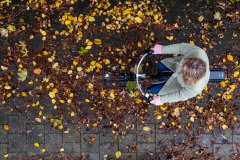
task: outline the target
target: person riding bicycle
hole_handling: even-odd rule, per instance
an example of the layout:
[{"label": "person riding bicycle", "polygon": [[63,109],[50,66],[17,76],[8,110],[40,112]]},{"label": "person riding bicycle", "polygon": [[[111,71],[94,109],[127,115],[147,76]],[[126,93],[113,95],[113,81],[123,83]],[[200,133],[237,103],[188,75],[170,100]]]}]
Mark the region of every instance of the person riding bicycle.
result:
[{"label": "person riding bicycle", "polygon": [[157,68],[162,71],[172,71],[173,73],[169,79],[166,82],[152,85],[149,89],[150,92],[154,94],[159,94],[153,97],[153,99],[150,103],[155,105],[159,105],[165,103],[172,102],[185,101],[201,93],[204,88],[207,84],[209,80],[210,76],[209,61],[208,57],[205,51],[198,47],[194,45],[186,43],[180,43],[176,44],[164,46],[157,44],[151,49],[155,52],[152,53],[156,55],[159,54],[180,54],[181,56],[170,58],[164,59],[157,64]]}]

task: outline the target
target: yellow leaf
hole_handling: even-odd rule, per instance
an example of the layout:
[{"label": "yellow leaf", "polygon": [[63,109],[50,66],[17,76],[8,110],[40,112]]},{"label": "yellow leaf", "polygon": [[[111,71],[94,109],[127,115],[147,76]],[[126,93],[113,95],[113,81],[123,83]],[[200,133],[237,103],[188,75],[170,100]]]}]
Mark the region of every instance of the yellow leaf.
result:
[{"label": "yellow leaf", "polygon": [[16,30],[16,26],[12,25],[8,25],[7,29],[8,29],[9,32],[15,32]]},{"label": "yellow leaf", "polygon": [[230,53],[229,55],[228,53],[227,58],[229,61],[233,61],[233,57]]},{"label": "yellow leaf", "polygon": [[101,45],[102,44],[102,40],[100,39],[94,39],[94,43],[97,45]]},{"label": "yellow leaf", "polygon": [[163,105],[159,107],[161,108],[160,109],[163,111],[167,110],[167,106]]},{"label": "yellow leaf", "polygon": [[121,154],[121,153],[122,152],[118,151],[115,153],[116,157],[116,158],[120,158]]},{"label": "yellow leaf", "polygon": [[142,103],[142,99],[138,98],[135,100],[137,104]]},{"label": "yellow leaf", "polygon": [[135,22],[140,23],[142,23],[142,18],[138,17],[135,17]]},{"label": "yellow leaf", "polygon": [[93,126],[94,127],[96,128],[98,124],[96,123],[94,123]]},{"label": "yellow leaf", "polygon": [[83,68],[81,67],[77,67],[77,71],[79,72],[83,70]]},{"label": "yellow leaf", "polygon": [[8,86],[3,87],[8,90],[12,88],[11,87],[7,85]]},{"label": "yellow leaf", "polygon": [[4,158],[8,158],[8,154],[4,154]]},{"label": "yellow leaf", "polygon": [[62,148],[61,147],[60,152],[63,152],[64,150],[64,148]]},{"label": "yellow leaf", "polygon": [[3,70],[7,70],[8,68],[9,67],[1,66],[2,71]]},{"label": "yellow leaf", "polygon": [[208,127],[209,130],[213,130],[213,126],[211,125],[209,126]]},{"label": "yellow leaf", "polygon": [[44,153],[45,151],[46,153],[46,149],[44,147],[41,151]]},{"label": "yellow leaf", "polygon": [[198,19],[199,22],[203,21],[204,17],[202,16],[201,15]]},{"label": "yellow leaf", "polygon": [[51,100],[53,105],[54,104],[56,103],[56,99],[53,99]]},{"label": "yellow leaf", "polygon": [[176,125],[176,122],[172,121],[174,122],[171,122],[171,125],[174,126]]},{"label": "yellow leaf", "polygon": [[232,95],[231,94],[227,94],[226,97],[226,99],[231,99],[232,97]]},{"label": "yellow leaf", "polygon": [[143,17],[145,15],[140,11],[139,10],[137,14],[139,17]]},{"label": "yellow leaf", "polygon": [[71,24],[71,21],[69,20],[65,20],[64,24],[65,22],[65,25],[67,25]]},{"label": "yellow leaf", "polygon": [[90,63],[91,65],[95,65],[96,63],[96,61],[91,61]]},{"label": "yellow leaf", "polygon": [[63,125],[61,125],[57,127],[59,128],[57,129],[63,129]]},{"label": "yellow leaf", "polygon": [[56,94],[57,92],[58,94],[58,89],[57,88],[53,88],[52,92]]},{"label": "yellow leaf", "polygon": [[229,87],[233,90],[237,87],[233,84],[234,85],[229,85]]},{"label": "yellow leaf", "polygon": [[95,20],[95,18],[91,16],[88,17],[89,22],[94,22]]},{"label": "yellow leaf", "polygon": [[220,84],[222,87],[226,87],[226,83],[227,82],[223,81],[221,82],[220,83]]},{"label": "yellow leaf", "polygon": [[190,44],[194,45],[194,41],[192,40],[190,40]]},{"label": "yellow leaf", "polygon": [[49,92],[49,95],[51,98],[55,98],[55,93],[53,92]]},{"label": "yellow leaf", "polygon": [[194,122],[194,117],[190,117],[190,121],[193,122]]},{"label": "yellow leaf", "polygon": [[91,101],[89,99],[85,99],[85,102],[89,103]]},{"label": "yellow leaf", "polygon": [[13,94],[9,93],[7,94],[7,98],[11,97],[11,95]]},{"label": "yellow leaf", "polygon": [[235,71],[233,75],[234,77],[235,78],[239,76],[239,71]]},{"label": "yellow leaf", "polygon": [[4,130],[7,131],[9,130],[9,126],[5,124],[3,127]]},{"label": "yellow leaf", "polygon": [[142,47],[142,43],[141,42],[137,42],[139,43],[137,44],[139,48]]},{"label": "yellow leaf", "polygon": [[173,36],[166,36],[166,38],[167,40],[172,41],[173,40]]},{"label": "yellow leaf", "polygon": [[143,128],[144,131],[148,131],[148,133],[151,129],[152,128],[146,126],[144,127]]},{"label": "yellow leaf", "polygon": [[221,126],[223,129],[227,129],[229,127],[225,124],[224,124]]},{"label": "yellow leaf", "polygon": [[48,52],[47,51],[43,51],[43,55],[48,55]]},{"label": "yellow leaf", "polygon": [[23,92],[21,93],[24,98],[27,94],[26,93],[26,92]]},{"label": "yellow leaf", "polygon": [[235,116],[233,118],[234,121],[237,121],[238,118]]},{"label": "yellow leaf", "polygon": [[223,58],[222,62],[223,60],[224,64],[226,62],[226,58]]},{"label": "yellow leaf", "polygon": [[123,16],[124,16],[131,13],[131,8],[127,8],[129,9],[126,9],[122,12]]},{"label": "yellow leaf", "polygon": [[105,59],[105,64],[110,64],[110,60],[109,59]]},{"label": "yellow leaf", "polygon": [[75,60],[73,62],[74,67],[75,66],[79,63]]},{"label": "yellow leaf", "polygon": [[33,84],[33,81],[32,80],[27,83],[29,84]]},{"label": "yellow leaf", "polygon": [[60,103],[64,103],[65,101],[61,99],[60,102]]},{"label": "yellow leaf", "polygon": [[44,36],[46,36],[46,31],[45,31],[41,29],[40,28],[40,33]]},{"label": "yellow leaf", "polygon": [[40,145],[38,142],[34,142],[34,145],[35,147],[39,147]]},{"label": "yellow leaf", "polygon": [[93,46],[88,46],[84,49],[90,50],[92,47]]}]

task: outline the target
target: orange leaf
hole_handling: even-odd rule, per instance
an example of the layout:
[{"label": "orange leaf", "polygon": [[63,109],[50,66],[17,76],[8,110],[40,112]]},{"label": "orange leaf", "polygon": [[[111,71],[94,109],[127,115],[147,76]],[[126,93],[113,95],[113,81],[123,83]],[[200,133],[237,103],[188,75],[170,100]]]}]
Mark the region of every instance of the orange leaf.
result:
[{"label": "orange leaf", "polygon": [[41,69],[40,68],[36,68],[35,70],[34,68],[34,73],[38,75],[41,73]]}]

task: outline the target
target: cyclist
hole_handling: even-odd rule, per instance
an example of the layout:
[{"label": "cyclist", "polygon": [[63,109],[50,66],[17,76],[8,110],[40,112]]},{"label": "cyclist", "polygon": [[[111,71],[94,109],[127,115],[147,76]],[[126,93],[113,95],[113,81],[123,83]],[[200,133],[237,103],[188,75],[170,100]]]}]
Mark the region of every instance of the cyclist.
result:
[{"label": "cyclist", "polygon": [[207,84],[210,78],[209,61],[208,57],[205,51],[198,47],[194,45],[186,43],[181,43],[165,46],[157,44],[152,48],[154,54],[180,54],[180,56],[176,57],[163,59],[162,61],[158,62],[157,66],[159,70],[166,71],[172,71],[173,73],[167,81],[163,83],[152,85],[148,90],[153,93],[158,95],[153,97],[153,99],[150,103],[155,105],[159,105],[164,103],[173,102],[184,101],[196,96],[202,91]]}]

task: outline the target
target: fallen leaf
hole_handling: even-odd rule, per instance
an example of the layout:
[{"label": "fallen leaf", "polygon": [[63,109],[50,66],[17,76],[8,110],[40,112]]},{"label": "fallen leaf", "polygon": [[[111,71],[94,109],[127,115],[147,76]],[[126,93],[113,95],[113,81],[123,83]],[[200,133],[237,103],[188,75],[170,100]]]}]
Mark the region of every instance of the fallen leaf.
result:
[{"label": "fallen leaf", "polygon": [[170,115],[177,117],[180,115],[180,109],[181,108],[177,107],[173,110],[175,111]]},{"label": "fallen leaf", "polygon": [[143,130],[148,132],[152,129],[150,127],[146,126],[142,128],[144,129]]},{"label": "fallen leaf", "polygon": [[142,47],[142,43],[141,42],[137,42],[139,43],[137,44],[139,48]]},{"label": "fallen leaf", "polygon": [[167,40],[172,41],[173,40],[173,36],[166,36],[166,38]]},{"label": "fallen leaf", "polygon": [[45,31],[41,29],[39,30],[42,35],[45,36],[46,36],[46,31]]},{"label": "fallen leaf", "polygon": [[55,93],[53,92],[49,92],[49,94],[48,94],[51,98],[55,98]]},{"label": "fallen leaf", "polygon": [[214,19],[218,20],[222,20],[220,19],[222,18],[220,12],[216,12],[214,15]]},{"label": "fallen leaf", "polygon": [[223,129],[227,129],[229,127],[225,124],[224,124],[221,126]]},{"label": "fallen leaf", "polygon": [[101,45],[102,44],[102,40],[100,39],[94,39],[94,43],[97,45]]},{"label": "fallen leaf", "polygon": [[135,17],[135,22],[140,23],[142,23],[142,18],[138,17]]},{"label": "fallen leaf", "polygon": [[39,117],[35,118],[36,121],[40,123],[42,121],[41,118],[37,118]]},{"label": "fallen leaf", "polygon": [[36,68],[35,70],[34,68],[34,73],[38,75],[41,73],[41,69],[40,68]]},{"label": "fallen leaf", "polygon": [[46,149],[44,148],[40,151],[44,153],[45,151],[46,153]]},{"label": "fallen leaf", "polygon": [[4,154],[4,158],[8,158],[8,154]]},{"label": "fallen leaf", "polygon": [[38,142],[34,142],[34,145],[35,147],[39,147],[40,145]]},{"label": "fallen leaf", "polygon": [[239,76],[239,71],[235,71],[233,75],[234,77],[235,78]]},{"label": "fallen leaf", "polygon": [[118,150],[115,154],[116,158],[120,158],[121,154],[120,150],[119,152]]},{"label": "fallen leaf", "polygon": [[201,15],[198,19],[199,22],[203,21],[204,17],[202,16]]},{"label": "fallen leaf", "polygon": [[229,61],[233,61],[233,57],[230,53],[229,55],[228,53],[227,58]]},{"label": "fallen leaf", "polygon": [[18,80],[23,81],[25,80],[28,74],[28,72],[26,71],[20,70],[22,71],[20,71],[17,73],[19,77],[18,76]]},{"label": "fallen leaf", "polygon": [[65,22],[65,25],[67,25],[71,24],[71,21],[69,20],[65,20],[64,24]]},{"label": "fallen leaf", "polygon": [[5,124],[3,127],[4,130],[7,131],[9,130],[9,126]]}]

